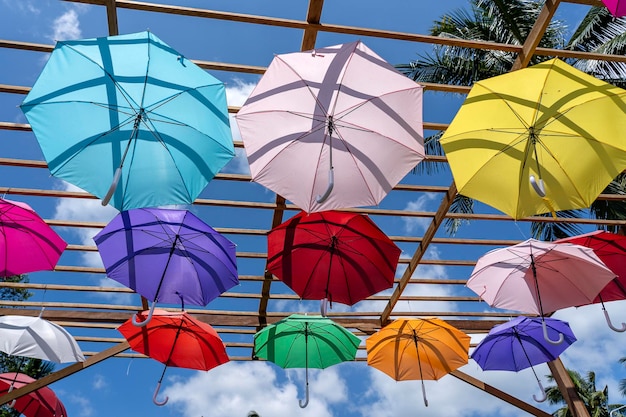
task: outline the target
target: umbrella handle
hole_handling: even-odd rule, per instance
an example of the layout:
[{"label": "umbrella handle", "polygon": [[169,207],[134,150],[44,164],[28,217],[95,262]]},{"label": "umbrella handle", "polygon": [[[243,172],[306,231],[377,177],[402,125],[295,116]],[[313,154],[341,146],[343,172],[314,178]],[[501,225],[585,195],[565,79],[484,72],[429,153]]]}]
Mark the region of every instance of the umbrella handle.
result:
[{"label": "umbrella handle", "polygon": [[542,320],[542,326],[544,339],[548,342],[554,345],[557,345],[563,343],[564,339],[564,335],[561,333],[559,333],[559,337],[557,341],[550,339],[547,330],[547,326],[545,320]]},{"label": "umbrella handle", "polygon": [[308,381],[307,381],[305,389],[305,401],[299,400],[299,404],[300,408],[306,408],[309,402],[309,386]]},{"label": "umbrella handle", "polygon": [[542,179],[539,179],[539,181],[537,181],[534,175],[530,175],[530,183],[535,192],[542,198],[546,197],[545,185]]},{"label": "umbrella handle", "polygon": [[547,397],[547,395],[543,386],[540,381],[541,380],[537,380],[542,396],[538,398],[534,393],[533,395],[533,399],[537,402],[542,402],[546,401]]},{"label": "umbrella handle", "polygon": [[318,195],[316,198],[317,203],[321,204],[322,203],[328,198],[334,186],[334,174],[333,167],[331,167],[329,171],[329,181],[328,186],[326,190],[323,195]]},{"label": "umbrella handle", "polygon": [[161,385],[161,382],[158,382],[152,399],[155,405],[159,406],[163,406],[168,402],[169,398],[169,397],[166,396],[163,401],[161,401],[157,400],[157,396],[158,396]]},{"label": "umbrella handle", "polygon": [[324,298],[320,300],[320,312],[323,317],[325,317],[327,316],[327,312],[328,300],[327,298]]},{"label": "umbrella handle", "polygon": [[156,306],[156,301],[153,301],[147,317],[144,321],[140,322],[139,323],[136,319],[136,315],[133,315],[131,320],[133,325],[137,327],[143,327],[147,325],[151,320]]},{"label": "umbrella handle", "polygon": [[425,385],[423,379],[422,382],[422,391],[424,403],[425,406],[428,407],[428,401],[426,395]]},{"label": "umbrella handle", "polygon": [[106,206],[109,202],[113,195],[116,189],[120,179],[122,171],[122,167],[118,167],[115,172],[112,183],[107,193],[101,202],[102,206]]},{"label": "umbrella handle", "polygon": [[[13,382],[12,382],[7,392],[7,394],[11,392],[14,388],[14,386]],[[16,399],[15,399],[10,403],[9,402],[8,407],[14,407],[15,403],[16,403]]]},{"label": "umbrella handle", "polygon": [[605,318],[609,328],[616,332],[622,332],[626,331],[626,323],[622,322],[622,328],[620,329],[615,327],[612,323],[610,319],[609,315],[607,311],[604,307],[605,306],[602,307]]}]

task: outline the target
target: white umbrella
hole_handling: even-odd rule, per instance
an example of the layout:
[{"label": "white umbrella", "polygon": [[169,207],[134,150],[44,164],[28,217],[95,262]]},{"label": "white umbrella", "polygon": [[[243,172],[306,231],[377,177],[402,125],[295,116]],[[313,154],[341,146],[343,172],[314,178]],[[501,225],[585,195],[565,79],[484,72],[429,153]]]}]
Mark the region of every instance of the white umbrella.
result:
[{"label": "white umbrella", "polygon": [[15,316],[10,315],[0,317],[0,351],[10,355],[41,359],[58,363],[75,362],[85,361],[85,357],[74,338],[63,327],[39,317]]}]

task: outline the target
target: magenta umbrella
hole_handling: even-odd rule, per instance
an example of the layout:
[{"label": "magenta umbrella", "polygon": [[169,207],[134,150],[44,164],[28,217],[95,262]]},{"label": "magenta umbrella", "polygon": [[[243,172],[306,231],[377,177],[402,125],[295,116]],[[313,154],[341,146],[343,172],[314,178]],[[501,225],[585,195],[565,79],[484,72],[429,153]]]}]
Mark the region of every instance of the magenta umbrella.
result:
[{"label": "magenta umbrella", "polygon": [[621,17],[626,16],[626,1],[622,0],[602,0],[602,1],[610,12],[616,17]]},{"label": "magenta umbrella", "polygon": [[399,72],[360,41],[308,51],[276,55],[261,80],[236,116],[250,167],[253,180],[286,198],[308,213],[342,208],[377,205],[398,182],[424,158],[422,114],[422,87]]},{"label": "magenta umbrella", "polygon": [[45,270],[53,270],[67,244],[51,227],[47,225],[39,215],[27,204],[4,199],[0,199],[0,275],[5,277]]},{"label": "magenta umbrella", "polygon": [[[530,314],[536,314],[542,317],[559,309],[591,303],[603,288],[617,276],[598,258],[591,248],[573,244],[559,244],[529,239],[516,245],[490,251],[479,259],[466,285],[492,307],[514,310]],[[544,320],[544,337],[550,342],[557,344],[563,342],[563,335],[556,341],[549,339]]]}]

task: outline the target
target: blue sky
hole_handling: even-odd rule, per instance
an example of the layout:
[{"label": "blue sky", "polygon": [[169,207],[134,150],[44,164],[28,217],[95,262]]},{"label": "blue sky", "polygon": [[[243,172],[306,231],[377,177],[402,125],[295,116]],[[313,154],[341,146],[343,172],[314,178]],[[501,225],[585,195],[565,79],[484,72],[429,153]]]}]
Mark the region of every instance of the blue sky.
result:
[{"label": "blue sky", "polygon": [[[342,364],[311,373],[311,400],[307,409],[299,409],[297,399],[302,397],[304,378],[302,370],[285,371],[267,362],[232,362],[207,372],[169,368],[161,392],[171,398],[166,407],[156,407],[150,400],[163,365],[149,359],[111,359],[51,385],[65,404],[69,415],[85,417],[118,416],[242,417],[254,408],[262,417],[313,416],[320,417],[403,416],[521,416],[527,414],[448,375],[439,381],[425,381],[430,407],[424,409],[419,382],[397,382],[360,362]],[[149,30],[183,54],[194,59],[267,66],[275,54],[300,50],[301,31],[119,10],[120,34]],[[107,36],[104,8],[49,0],[0,0],[0,39],[50,44],[57,40]],[[625,373],[617,361],[623,355],[623,336],[607,329],[599,305],[558,312],[555,317],[568,320],[579,341],[562,355],[565,365],[579,371],[596,370],[599,386],[609,385],[612,402],[621,402],[616,386]],[[326,0],[323,22],[426,34],[432,22],[444,12],[466,5],[462,0],[432,2],[388,0],[385,4],[371,0]],[[115,209],[101,207],[99,201],[10,196],[5,197],[27,202],[44,218],[107,222],[117,213]],[[170,4],[304,20],[307,2],[302,0],[248,1],[177,1]],[[46,61],[45,54],[0,48],[0,84],[32,86]],[[192,207],[200,217],[213,227],[267,228],[271,221],[271,211],[212,207]],[[537,388],[532,373],[484,372],[472,361],[461,370],[531,403]],[[71,190],[75,187],[51,177],[46,170],[0,167],[4,187]],[[201,197],[264,202],[274,202],[274,194],[256,184],[213,181]],[[458,237],[528,239],[528,227],[525,223],[476,221],[461,228]],[[44,160],[31,132],[0,131],[2,147],[0,157]],[[407,63],[429,47],[408,42],[363,38],[363,42],[392,64]],[[449,123],[462,100],[460,96],[430,92],[425,94],[424,121]],[[381,208],[436,211],[440,198],[431,194],[394,192],[381,203]],[[229,105],[242,105],[259,76],[218,72],[212,73],[227,85]],[[421,218],[374,216],[374,221],[389,235],[421,235],[429,224]],[[102,275],[50,273],[31,273],[30,281],[109,286],[116,284]],[[474,259],[491,248],[486,246],[432,245],[426,257],[430,259]],[[415,273],[419,277],[465,279],[472,268],[422,265]],[[1,121],[27,123],[17,106],[23,99],[21,95],[0,94]],[[461,306],[450,302],[400,302],[396,312],[453,311]],[[406,295],[473,295],[469,290],[448,286],[410,285]],[[92,245],[96,229],[56,229],[69,243]],[[83,294],[80,302],[120,304],[139,301],[134,295]],[[98,254],[67,252],[59,264],[101,266]],[[229,236],[243,252],[265,251],[264,237]],[[271,308],[276,311],[317,311],[317,302],[272,301]],[[449,186],[452,177],[446,173],[430,177],[407,176],[403,182]],[[560,7],[559,17],[575,25],[587,8],[568,4]],[[258,275],[265,265],[262,259],[242,259],[239,264],[240,275]],[[225,297],[208,306],[212,308],[255,310],[256,306]],[[76,296],[52,291],[35,293],[34,301],[77,301]],[[320,33],[316,46],[325,46],[357,40],[352,36]],[[247,168],[243,153],[228,166],[228,172],[246,172]],[[621,301],[606,305],[619,324],[625,305]],[[366,301],[347,311],[370,311],[382,308],[374,301]],[[258,291],[258,286],[248,282],[230,291],[237,292]],[[405,258],[415,251],[415,244],[400,244]],[[489,311],[485,303],[474,303],[461,308]],[[85,329],[71,329],[78,336],[96,335]],[[537,375],[548,375],[548,366],[536,366]],[[82,343],[84,351],[103,348]],[[113,330],[96,334],[121,337]],[[222,335],[228,341],[241,340],[235,335]],[[238,139],[236,124],[232,121],[234,137]],[[244,354],[234,349],[228,352],[235,356]],[[479,212],[496,212],[481,206]],[[544,404],[546,411],[555,408]],[[280,282],[273,290],[280,291]]]}]

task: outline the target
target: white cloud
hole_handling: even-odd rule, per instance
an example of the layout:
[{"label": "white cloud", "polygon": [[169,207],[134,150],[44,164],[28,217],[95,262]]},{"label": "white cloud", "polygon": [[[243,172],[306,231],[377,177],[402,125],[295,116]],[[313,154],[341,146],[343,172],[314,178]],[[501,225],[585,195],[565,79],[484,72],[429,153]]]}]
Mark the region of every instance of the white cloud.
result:
[{"label": "white cloud", "polygon": [[36,4],[36,2],[29,1],[25,1],[3,0],[2,3],[3,7],[11,8],[13,9],[17,9],[24,13],[31,15],[40,15],[41,11]]},{"label": "white cloud", "polygon": [[227,101],[230,106],[242,106],[245,102],[251,93],[254,88],[256,87],[256,83],[247,83],[239,79],[235,79],[232,83],[228,83],[226,86],[226,91]]},{"label": "white cloud", "polygon": [[76,9],[72,8],[54,20],[53,25],[53,33],[51,37],[53,41],[56,41],[81,38],[82,34],[80,27],[80,23]]},{"label": "white cloud", "polygon": [[[249,362],[243,363],[231,362],[213,369],[206,373],[200,372],[187,379],[178,379],[172,384],[163,389],[162,393],[169,397],[168,406],[176,410],[178,415],[193,417],[202,416],[221,417],[246,416],[249,411],[254,410],[261,416],[283,417],[302,416],[328,417],[332,416],[331,407],[348,402],[346,381],[341,377],[341,373],[334,367],[323,370],[310,370],[309,378],[310,386],[310,402],[304,410],[299,407],[298,400],[304,398],[302,391],[304,383],[303,371],[284,371],[271,364],[264,362]],[[288,379],[279,378],[279,373],[283,373]]]},{"label": "white cloud", "polygon": [[[404,229],[405,233],[410,234],[418,231],[422,232],[425,231],[432,221],[432,219],[425,217],[402,217],[404,224]],[[425,193],[418,198],[417,200],[408,202],[404,210],[409,211],[427,211],[427,207],[430,202],[438,201],[439,196],[434,193]]]},{"label": "white cloud", "polygon": [[94,413],[94,409],[91,402],[88,398],[90,397],[88,396],[77,394],[70,394],[65,398],[68,398],[71,403],[78,405],[80,411],[79,415],[82,417],[91,417]]},{"label": "white cloud", "polygon": [[98,390],[100,390],[108,388],[108,382],[102,374],[96,374],[93,379],[92,381],[92,385],[93,389]]}]

